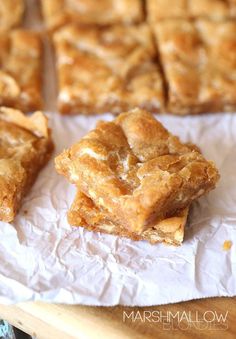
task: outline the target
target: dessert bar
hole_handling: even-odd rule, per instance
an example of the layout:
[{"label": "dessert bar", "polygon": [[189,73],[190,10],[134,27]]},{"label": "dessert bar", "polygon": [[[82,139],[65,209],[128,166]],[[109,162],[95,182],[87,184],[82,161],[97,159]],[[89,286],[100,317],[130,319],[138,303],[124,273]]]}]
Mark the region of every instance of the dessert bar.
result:
[{"label": "dessert bar", "polygon": [[164,20],[155,25],[154,29],[168,88],[168,100],[167,111],[177,114],[190,114],[208,112],[235,111],[236,103],[236,21],[230,20],[222,22],[216,22],[202,19],[193,21],[178,19],[174,20]]},{"label": "dessert bar", "polygon": [[93,114],[107,112],[117,113],[137,106],[158,112],[162,109],[164,101],[163,85],[162,78],[158,64],[156,61],[156,53],[150,30],[147,25],[131,26],[116,26],[104,29],[90,28],[84,28],[74,25],[70,25],[60,30],[54,34],[54,41],[56,52],[57,66],[59,86],[59,91],[58,104],[60,112],[64,114]]},{"label": "dessert bar", "polygon": [[0,221],[11,222],[19,209],[23,197],[31,187],[36,178],[38,173],[42,167],[46,164],[50,157],[53,149],[53,145],[48,127],[47,118],[40,112],[34,113],[31,117],[27,117],[21,112],[14,109],[0,107],[0,112]]},{"label": "dessert bar", "polygon": [[55,163],[58,172],[66,177],[69,181],[77,186],[78,190],[91,199],[96,207],[109,213],[109,219],[132,232],[140,234],[145,230],[152,227],[159,221],[172,216],[190,205],[192,201],[207,193],[214,188],[219,178],[218,172],[214,164],[206,160],[193,146],[181,143],[179,139],[168,132],[151,114],[143,110],[135,109],[129,112],[120,114],[113,122],[100,121],[95,128],[77,143],[57,156]]},{"label": "dessert bar", "polygon": [[0,106],[6,106],[16,108],[26,112],[33,111],[42,108],[41,83],[42,85],[42,46],[41,39],[38,33],[22,30],[15,30],[8,32],[0,32]]}]

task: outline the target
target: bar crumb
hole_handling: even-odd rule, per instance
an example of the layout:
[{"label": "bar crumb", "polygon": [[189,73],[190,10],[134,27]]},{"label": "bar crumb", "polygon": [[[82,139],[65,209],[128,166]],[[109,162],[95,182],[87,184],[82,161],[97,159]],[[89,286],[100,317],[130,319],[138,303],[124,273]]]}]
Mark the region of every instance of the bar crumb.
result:
[{"label": "bar crumb", "polygon": [[232,244],[232,241],[228,240],[225,240],[223,244],[223,250],[226,251],[230,250],[232,246],[233,242]]}]

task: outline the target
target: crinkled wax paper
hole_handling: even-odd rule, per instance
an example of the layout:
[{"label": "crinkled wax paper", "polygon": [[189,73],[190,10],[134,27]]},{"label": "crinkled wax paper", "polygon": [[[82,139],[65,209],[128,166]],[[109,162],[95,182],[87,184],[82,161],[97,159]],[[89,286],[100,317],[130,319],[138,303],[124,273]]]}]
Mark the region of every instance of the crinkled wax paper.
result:
[{"label": "crinkled wax paper", "polygon": [[[10,303],[28,300],[39,300],[74,304],[103,305],[150,305],[170,303],[197,298],[216,296],[236,296],[236,114],[220,114],[190,117],[156,116],[173,133],[180,136],[183,141],[190,141],[199,145],[206,157],[216,162],[222,177],[216,190],[194,203],[190,214],[189,223],[186,228],[184,241],[182,247],[173,247],[162,244],[152,245],[144,241],[136,242],[126,239],[87,231],[82,228],[71,227],[67,222],[66,214],[75,194],[75,188],[55,172],[53,160],[54,156],[86,134],[95,124],[98,119],[113,119],[109,114],[97,117],[62,117],[55,111],[55,85],[53,80],[52,61],[48,56],[46,64],[48,77],[45,83],[48,113],[56,147],[53,158],[40,174],[30,193],[25,198],[20,212],[12,224],[0,222],[0,303]],[[229,239],[232,243],[231,249],[223,251],[223,243]]]}]

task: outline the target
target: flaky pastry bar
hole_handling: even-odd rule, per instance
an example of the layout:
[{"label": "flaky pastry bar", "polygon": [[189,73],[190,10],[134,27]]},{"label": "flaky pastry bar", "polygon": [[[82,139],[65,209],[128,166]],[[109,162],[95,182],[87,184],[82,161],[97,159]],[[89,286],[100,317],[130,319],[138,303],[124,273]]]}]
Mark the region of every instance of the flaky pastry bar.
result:
[{"label": "flaky pastry bar", "polygon": [[210,19],[219,20],[231,18],[236,18],[236,0],[147,0],[148,21],[152,23],[157,23],[163,19],[174,19],[178,18],[183,19],[204,17]]},{"label": "flaky pastry bar", "polygon": [[0,110],[0,221],[11,222],[14,218],[20,206],[23,197],[31,187],[40,169],[46,164],[49,159],[53,149],[53,145],[48,127],[47,118],[40,112],[34,113],[31,117],[27,117],[21,112],[14,109],[1,107]]},{"label": "flaky pastry bar", "polygon": [[160,22],[156,24],[154,29],[168,86],[168,111],[177,114],[190,114],[208,112],[235,111],[236,106],[236,21],[230,20],[222,22],[217,22],[206,20],[199,20],[193,21],[172,19]]},{"label": "flaky pastry bar", "polygon": [[23,0],[1,0],[0,3],[0,31],[3,31],[8,30],[21,24],[22,21],[25,8],[25,1]]},{"label": "flaky pastry bar", "polygon": [[144,16],[143,13],[143,7],[142,0],[101,0],[97,1],[93,0],[41,0],[43,14],[46,25],[49,30],[54,30],[63,25],[74,22],[81,24],[111,25],[118,24],[123,24],[138,23],[142,21]]},{"label": "flaky pastry bar", "polygon": [[55,161],[57,171],[78,187],[80,191],[90,198],[99,209],[103,208],[110,216],[110,220],[123,226],[130,231],[140,234],[146,229],[150,228],[159,221],[174,215],[179,211],[189,206],[192,201],[214,188],[219,178],[219,174],[213,163],[208,161],[193,147],[181,143],[179,139],[168,132],[150,113],[139,109],[135,109],[129,112],[124,113],[111,122],[100,121],[96,127],[77,143],[57,157]]},{"label": "flaky pastry bar", "polygon": [[57,67],[59,83],[59,91],[58,104],[60,112],[64,114],[93,114],[107,112],[117,113],[137,106],[158,112],[162,109],[164,99],[162,77],[156,59],[156,53],[154,43],[148,26],[144,24],[139,26],[116,26],[104,29],[90,28],[83,28],[78,26],[72,25],[63,28],[54,34],[54,43],[56,51]]},{"label": "flaky pastry bar", "polygon": [[102,208],[98,208],[91,199],[81,192],[78,191],[75,199],[68,213],[68,221],[71,226],[81,226],[91,231],[100,232],[119,236],[120,237],[126,237],[136,241],[139,240],[145,240],[153,244],[161,242],[174,245],[181,245],[184,237],[184,230],[187,220],[188,212],[188,208],[178,212],[175,216],[159,221],[150,228],[139,234],[130,231],[123,227],[122,224],[116,223],[112,220],[110,220],[110,216],[108,212]]},{"label": "flaky pastry bar", "polygon": [[42,46],[41,39],[38,33],[22,30],[12,30],[14,31],[0,33],[0,106],[5,106],[17,108],[25,112],[33,111],[42,107],[41,85],[42,67]]}]

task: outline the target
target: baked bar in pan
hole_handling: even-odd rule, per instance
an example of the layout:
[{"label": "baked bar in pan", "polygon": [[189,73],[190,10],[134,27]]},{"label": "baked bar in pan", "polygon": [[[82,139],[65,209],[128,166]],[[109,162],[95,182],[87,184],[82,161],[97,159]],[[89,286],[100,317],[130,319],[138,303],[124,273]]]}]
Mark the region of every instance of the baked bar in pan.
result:
[{"label": "baked bar in pan", "polygon": [[174,19],[179,18],[183,19],[196,18],[202,17],[217,20],[232,18],[236,17],[236,0],[147,0],[148,21],[152,23],[157,23],[163,19]]},{"label": "baked bar in pan", "polygon": [[110,219],[109,213],[102,208],[98,208],[90,198],[78,191],[75,199],[68,213],[68,221],[71,226],[81,226],[91,231],[100,232],[129,238],[133,240],[145,240],[153,244],[164,242],[173,245],[181,245],[184,237],[184,230],[187,220],[188,212],[188,208],[178,212],[176,215],[158,222],[151,227],[140,234],[135,233],[128,230],[119,224]]},{"label": "baked bar in pan", "polygon": [[135,109],[129,112],[124,113],[111,122],[100,121],[96,127],[77,143],[57,156],[55,162],[57,171],[78,187],[80,191],[90,198],[99,209],[104,209],[110,216],[110,220],[133,232],[140,234],[145,230],[152,227],[162,220],[171,216],[175,216],[178,211],[188,207],[192,201],[214,188],[219,177],[218,172],[213,163],[206,160],[194,147],[181,143],[179,139],[168,132],[151,114],[146,111]]},{"label": "baked bar in pan", "polygon": [[166,20],[156,24],[154,29],[160,53],[168,89],[168,101],[167,110],[176,114],[190,114],[206,112],[235,111],[236,105],[236,21],[231,20],[220,22],[220,23],[208,20],[200,20],[192,21],[176,19],[177,20]]},{"label": "baked bar in pan", "polygon": [[54,34],[54,41],[56,52],[57,66],[59,82],[59,91],[58,104],[60,112],[64,114],[93,114],[107,112],[117,113],[138,106],[154,111],[161,111],[164,100],[162,77],[156,59],[156,53],[150,30],[147,25],[133,26],[116,26],[104,29],[90,28],[84,28],[73,25],[63,28]]},{"label": "baked bar in pan", "polygon": [[81,24],[111,25],[116,24],[123,24],[138,23],[142,21],[144,16],[143,13],[143,5],[142,0],[101,0],[97,1],[93,0],[41,0],[43,16],[47,27],[50,30],[54,30],[63,25],[74,22]]},{"label": "baked bar in pan", "polygon": [[4,30],[8,30],[12,28],[20,25],[22,21],[25,8],[25,1],[23,0],[1,0],[0,3],[0,31]]},{"label": "baked bar in pan", "polygon": [[42,69],[42,44],[41,39],[38,33],[22,30],[13,30],[13,31],[0,33],[0,105],[17,108],[25,112],[33,111],[42,107],[41,85]]},{"label": "baked bar in pan", "polygon": [[48,127],[47,118],[40,112],[34,113],[31,117],[27,117],[19,111],[13,109],[0,107],[0,112],[0,221],[11,222],[14,218],[20,206],[23,197],[31,187],[40,169],[46,164],[49,159],[53,149],[53,145]]}]

